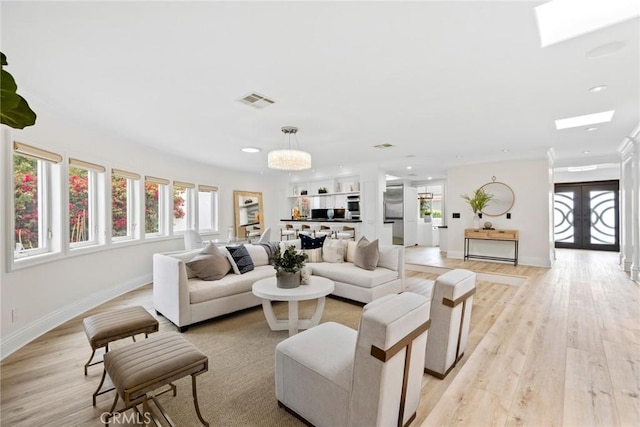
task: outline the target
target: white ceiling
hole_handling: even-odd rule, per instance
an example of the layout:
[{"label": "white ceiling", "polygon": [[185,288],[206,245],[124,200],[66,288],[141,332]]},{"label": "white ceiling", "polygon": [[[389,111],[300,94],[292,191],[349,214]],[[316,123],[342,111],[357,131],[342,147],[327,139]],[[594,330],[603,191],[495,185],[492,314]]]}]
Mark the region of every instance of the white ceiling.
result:
[{"label": "white ceiling", "polygon": [[[53,106],[57,112],[93,128],[198,161],[251,171],[279,174],[266,168],[267,151],[287,146],[281,126],[296,125],[301,148],[311,153],[315,170],[336,168],[342,164],[376,162],[391,173],[413,179],[444,177],[448,167],[467,163],[544,157],[552,147],[559,166],[617,162],[616,149],[640,121],[640,35],[638,18],[542,49],[539,40],[534,9],[541,1],[318,2],[2,2],[2,47],[21,92],[38,113],[38,106]],[[581,128],[556,131],[553,120],[614,109],[614,120],[591,133]],[[237,99],[254,91],[277,100],[274,105],[260,110],[243,104]],[[626,43],[621,51],[598,57],[587,57],[590,50],[617,41]],[[261,154],[241,153],[243,145],[262,148]],[[609,89],[593,94],[587,89],[604,83]],[[391,143],[395,147],[380,151],[373,145]]]}]

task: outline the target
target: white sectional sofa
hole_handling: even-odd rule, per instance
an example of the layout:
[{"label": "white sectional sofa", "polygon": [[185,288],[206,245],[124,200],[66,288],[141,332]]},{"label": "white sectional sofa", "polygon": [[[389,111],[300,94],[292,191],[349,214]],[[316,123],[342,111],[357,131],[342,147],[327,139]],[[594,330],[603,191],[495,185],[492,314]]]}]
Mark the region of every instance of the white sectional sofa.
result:
[{"label": "white sectional sofa", "polygon": [[[245,245],[254,264],[254,270],[241,274],[234,274],[233,269],[220,280],[207,281],[194,277],[189,279],[186,264],[200,253],[200,250],[181,251],[153,254],[153,300],[155,310],[176,325],[181,332],[190,325],[219,316],[262,304],[260,299],[252,294],[252,284],[261,279],[275,276],[275,270],[268,262],[267,251],[263,245]],[[386,246],[382,245],[378,248],[380,256],[377,267],[371,271],[360,268],[348,261],[340,262],[307,262],[312,269],[312,274],[330,279],[335,282],[334,295],[360,302],[367,303],[383,295],[401,292],[404,288],[404,248],[400,246]],[[281,244],[299,244],[299,241],[288,241]]]}]

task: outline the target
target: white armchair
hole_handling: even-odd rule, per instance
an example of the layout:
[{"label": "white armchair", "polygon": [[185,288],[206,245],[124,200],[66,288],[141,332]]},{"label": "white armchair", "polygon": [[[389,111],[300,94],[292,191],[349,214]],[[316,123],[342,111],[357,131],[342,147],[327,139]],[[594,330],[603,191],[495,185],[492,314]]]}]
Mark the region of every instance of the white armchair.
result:
[{"label": "white armchair", "polygon": [[414,419],[420,398],[429,318],[429,300],[422,295],[407,292],[400,294],[391,294],[375,300],[364,307],[358,331],[333,322],[325,323],[288,338],[276,346],[276,395],[279,405],[315,426],[341,427],[346,426],[406,426]]},{"label": "white armchair", "polygon": [[259,239],[258,242],[268,242],[270,241],[270,237],[271,229],[270,227],[267,227],[262,234]]},{"label": "white armchair", "polygon": [[432,322],[432,326],[425,357],[425,372],[442,380],[456,365],[463,356],[466,348],[471,316],[473,297],[476,291],[476,273],[463,269],[454,269],[439,276],[434,283],[433,296],[430,310]]}]

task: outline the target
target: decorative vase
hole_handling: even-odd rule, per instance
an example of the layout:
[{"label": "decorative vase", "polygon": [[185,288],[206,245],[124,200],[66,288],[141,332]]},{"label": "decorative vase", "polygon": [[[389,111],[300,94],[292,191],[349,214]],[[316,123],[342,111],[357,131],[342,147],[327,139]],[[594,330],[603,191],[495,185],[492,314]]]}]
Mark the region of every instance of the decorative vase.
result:
[{"label": "decorative vase", "polygon": [[227,242],[229,243],[233,243],[235,240],[235,236],[234,227],[232,226],[228,226],[227,233]]},{"label": "decorative vase", "polygon": [[333,219],[334,217],[334,209],[328,209],[327,212],[327,218],[329,219]]},{"label": "decorative vase", "polygon": [[304,285],[308,285],[310,282],[310,278],[312,274],[312,269],[310,266],[306,266],[302,268],[301,273],[301,284]]},{"label": "decorative vase", "polygon": [[473,228],[476,229],[480,229],[480,219],[478,215],[479,214],[474,214],[473,219]]},{"label": "decorative vase", "polygon": [[299,270],[295,272],[280,272],[276,277],[277,288],[295,288],[300,286],[301,282],[301,274]]}]

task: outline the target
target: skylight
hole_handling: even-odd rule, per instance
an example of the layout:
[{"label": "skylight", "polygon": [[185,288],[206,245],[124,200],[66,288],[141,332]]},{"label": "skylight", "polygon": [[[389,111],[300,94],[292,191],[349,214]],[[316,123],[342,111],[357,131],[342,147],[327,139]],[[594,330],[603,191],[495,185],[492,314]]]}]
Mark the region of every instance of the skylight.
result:
[{"label": "skylight", "polygon": [[624,21],[639,16],[639,9],[636,0],[554,0],[539,5],[535,9],[542,48],[544,47],[592,32]]},{"label": "skylight", "polygon": [[563,119],[555,120],[556,128],[558,130],[591,125],[601,123],[610,122],[614,114],[615,110],[611,110],[603,112],[568,118]]}]

